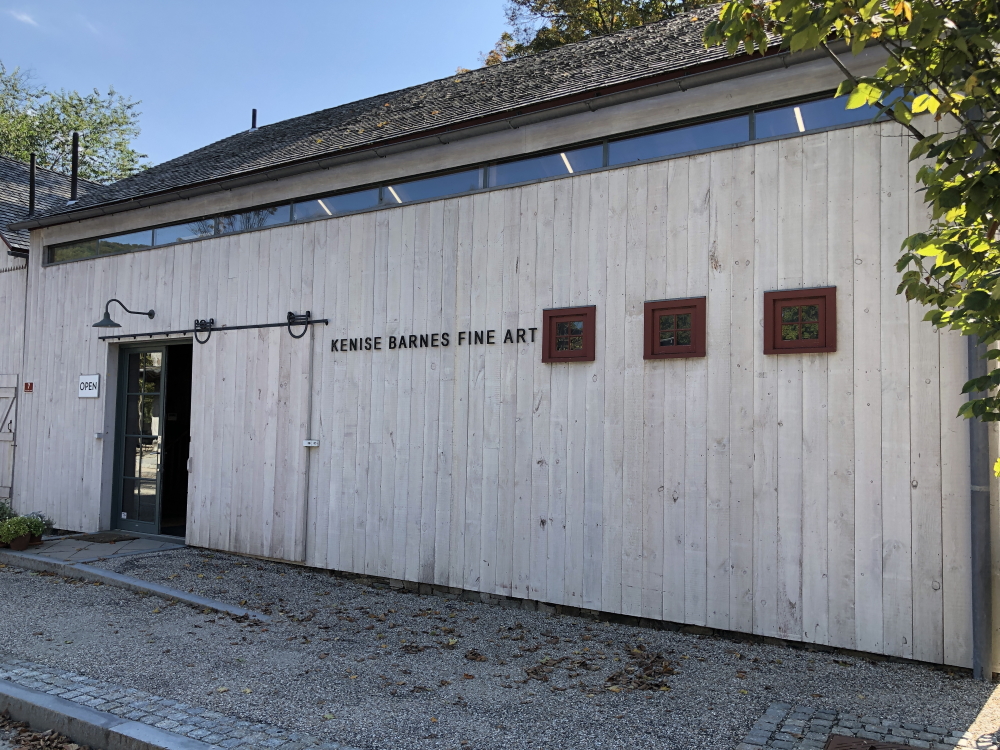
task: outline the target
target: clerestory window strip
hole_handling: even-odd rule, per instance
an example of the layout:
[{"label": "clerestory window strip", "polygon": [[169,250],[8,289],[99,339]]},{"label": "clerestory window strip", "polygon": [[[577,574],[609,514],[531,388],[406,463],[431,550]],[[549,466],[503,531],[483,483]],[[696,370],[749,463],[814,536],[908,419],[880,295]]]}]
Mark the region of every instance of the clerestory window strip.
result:
[{"label": "clerestory window strip", "polygon": [[563,150],[462,168],[433,176],[387,183],[377,186],[233,212],[123,234],[49,246],[45,256],[46,264],[69,262],[296,223],[343,216],[378,209],[552,179],[648,161],[655,161],[770,139],[793,136],[874,121],[880,109],[875,105],[847,111],[845,101],[827,96],[788,104],[768,105],[734,113],[575,146]]}]

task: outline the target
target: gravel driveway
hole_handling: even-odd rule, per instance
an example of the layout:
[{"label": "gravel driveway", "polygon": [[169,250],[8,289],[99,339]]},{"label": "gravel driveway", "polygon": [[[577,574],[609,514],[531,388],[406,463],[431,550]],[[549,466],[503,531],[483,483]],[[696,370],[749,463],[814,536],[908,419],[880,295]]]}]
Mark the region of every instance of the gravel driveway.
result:
[{"label": "gravel driveway", "polygon": [[[968,729],[991,697],[992,688],[962,676],[925,667],[621,625],[382,589],[305,568],[189,549],[99,562],[105,568],[273,614],[272,623],[240,622],[106,586],[95,586],[8,568],[0,568],[0,653],[136,688],[253,721],[264,721],[363,748],[664,748],[693,750],[735,747],[771,702],[782,701],[904,721]],[[991,702],[985,721],[997,728]]]}]

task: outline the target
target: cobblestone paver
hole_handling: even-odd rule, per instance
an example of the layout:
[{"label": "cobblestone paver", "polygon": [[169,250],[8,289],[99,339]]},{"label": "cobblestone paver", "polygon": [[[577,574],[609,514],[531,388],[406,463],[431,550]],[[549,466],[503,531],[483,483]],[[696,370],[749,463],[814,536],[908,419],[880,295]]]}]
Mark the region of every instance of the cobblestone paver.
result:
[{"label": "cobblestone paver", "polygon": [[784,703],[772,703],[736,750],[762,750],[767,747],[782,750],[815,750],[823,747],[831,735],[843,735],[937,750],[952,750],[956,748],[975,748],[979,750],[997,750],[997,739],[995,735],[976,737],[970,732],[957,731],[941,726],[905,723],[840,712],[834,709],[815,708]]},{"label": "cobblestone paver", "polygon": [[25,661],[11,660],[0,663],[0,680],[5,680],[127,719],[155,726],[161,729],[198,740],[212,746],[212,750],[304,750],[309,747],[318,750],[355,750],[345,745],[323,741],[311,735],[290,731],[270,724],[250,722],[131,688],[125,688],[97,681],[74,672],[59,670]]}]

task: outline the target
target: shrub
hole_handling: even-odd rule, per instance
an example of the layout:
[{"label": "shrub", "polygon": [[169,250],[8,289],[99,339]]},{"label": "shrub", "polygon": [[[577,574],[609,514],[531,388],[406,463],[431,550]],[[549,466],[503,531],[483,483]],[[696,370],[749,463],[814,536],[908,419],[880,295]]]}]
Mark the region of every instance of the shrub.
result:
[{"label": "shrub", "polygon": [[53,528],[53,521],[42,512],[38,511],[37,511],[26,514],[26,518],[36,519],[42,523],[43,531],[35,535],[40,536]]},{"label": "shrub", "polygon": [[16,517],[7,520],[0,525],[0,542],[9,544],[12,540],[31,533],[31,525],[28,519],[23,517]]},{"label": "shrub", "polygon": [[9,502],[10,501],[0,501],[0,524],[16,516],[16,514],[13,510]]},{"label": "shrub", "polygon": [[33,514],[22,517],[27,523],[31,536],[40,537],[46,532],[47,526],[44,520]]}]

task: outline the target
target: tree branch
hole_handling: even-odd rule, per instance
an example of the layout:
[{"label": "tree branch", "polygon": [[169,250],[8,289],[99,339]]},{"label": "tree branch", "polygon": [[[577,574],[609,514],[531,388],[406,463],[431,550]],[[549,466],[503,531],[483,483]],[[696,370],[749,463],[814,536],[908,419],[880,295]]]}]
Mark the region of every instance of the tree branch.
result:
[{"label": "tree branch", "polygon": [[[860,83],[857,79],[830,48],[825,41],[821,41],[820,45],[831,59],[845,76],[849,80],[857,87]],[[926,136],[909,123],[904,123],[899,120],[891,109],[887,109],[886,112],[893,120],[907,129],[913,136],[919,140],[923,140]]]}]

